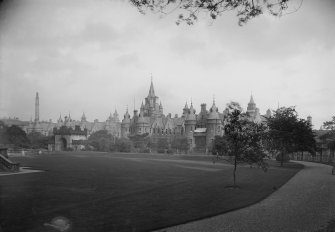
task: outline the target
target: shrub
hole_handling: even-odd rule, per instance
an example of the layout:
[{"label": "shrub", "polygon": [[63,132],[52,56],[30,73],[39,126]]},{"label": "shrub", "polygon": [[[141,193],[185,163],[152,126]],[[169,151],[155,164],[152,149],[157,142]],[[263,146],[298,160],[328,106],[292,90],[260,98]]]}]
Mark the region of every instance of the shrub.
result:
[{"label": "shrub", "polygon": [[162,149],[160,148],[156,150],[158,151],[156,152],[161,153],[165,153],[165,149]]},{"label": "shrub", "polygon": [[[288,162],[290,159],[289,155],[287,154],[286,153],[283,157],[283,162]],[[279,153],[276,157],[276,161],[281,162],[282,160],[282,155],[280,154]]]},{"label": "shrub", "polygon": [[168,149],[167,152],[167,154],[173,154],[174,152],[174,150],[172,149]]}]

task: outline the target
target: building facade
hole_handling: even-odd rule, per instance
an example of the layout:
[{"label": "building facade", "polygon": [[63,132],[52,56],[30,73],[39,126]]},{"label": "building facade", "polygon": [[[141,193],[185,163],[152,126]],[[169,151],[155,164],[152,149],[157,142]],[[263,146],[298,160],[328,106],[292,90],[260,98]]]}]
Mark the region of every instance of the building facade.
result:
[{"label": "building facade", "polygon": [[[214,100],[208,111],[205,103],[201,104],[201,110],[197,115],[192,103],[189,108],[187,102],[182,110],[182,114],[179,118],[176,114],[173,118],[170,113],[166,115],[163,112],[163,107],[162,102],[158,103],[159,97],[155,94],[153,82],[151,81],[148,95],[141,104],[140,111],[134,109],[132,117],[127,109],[121,124],[121,137],[130,137],[136,135],[142,135],[147,134],[154,141],[161,137],[170,140],[175,137],[181,136],[187,138],[188,144],[190,150],[203,151],[211,147],[215,136],[222,136],[224,132],[223,129],[226,114],[228,113],[224,110],[221,114]],[[261,116],[252,96],[248,105],[247,112],[248,119],[258,123],[262,122],[265,118]]]}]

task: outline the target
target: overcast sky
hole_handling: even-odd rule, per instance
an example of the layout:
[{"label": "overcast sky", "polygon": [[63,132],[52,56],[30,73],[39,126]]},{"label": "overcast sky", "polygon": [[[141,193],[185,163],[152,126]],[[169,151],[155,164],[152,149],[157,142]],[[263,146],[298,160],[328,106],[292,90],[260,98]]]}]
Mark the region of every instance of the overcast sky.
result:
[{"label": "overcast sky", "polygon": [[70,112],[73,119],[79,119],[84,111],[90,122],[96,118],[103,122],[116,108],[122,120],[127,105],[132,112],[134,105],[139,108],[142,100],[147,96],[150,84],[150,76],[152,72],[155,91],[164,106],[164,113],[181,114],[183,106],[192,99],[194,107],[199,113],[201,103],[207,103],[207,109],[211,106],[214,94],[220,113],[224,110],[226,104],[231,100],[238,101],[245,110],[252,91],[257,106],[263,115],[268,108],[276,109],[279,101],[279,106],[295,106],[301,118],[311,115],[316,129],[335,114],[335,3],[330,0],[319,1],[305,0],[298,11],[279,18],[275,18],[265,14],[240,27],[234,13],[228,13],[214,21],[204,16],[193,26],[175,25],[176,15],[171,14],[161,18],[156,14],[141,15],[128,1],[114,0],[89,0],[85,1],[65,0],[13,0],[2,5],[0,28],[1,33],[0,50],[1,59],[0,68],[0,117],[9,116],[27,120],[34,116],[34,101],[36,91],[40,96],[40,119],[56,121],[60,113],[64,116]]}]

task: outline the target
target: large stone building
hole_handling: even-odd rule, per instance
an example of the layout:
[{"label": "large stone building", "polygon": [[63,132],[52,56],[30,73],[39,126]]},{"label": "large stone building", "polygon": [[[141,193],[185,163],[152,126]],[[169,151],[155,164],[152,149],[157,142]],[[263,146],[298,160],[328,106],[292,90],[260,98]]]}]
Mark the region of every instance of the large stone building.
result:
[{"label": "large stone building", "polygon": [[[191,102],[190,108],[187,103],[183,109],[181,118],[176,115],[173,117],[169,114],[165,115],[163,112],[163,107],[161,101],[159,104],[159,98],[155,93],[152,80],[151,82],[148,95],[145,99],[145,103],[140,106],[140,111],[134,110],[132,117],[127,110],[121,124],[121,137],[130,137],[136,135],[141,135],[148,134],[154,141],[163,137],[170,139],[177,136],[182,136],[187,138],[190,150],[196,150],[203,151],[210,147],[215,136],[222,135],[226,112],[225,109],[221,114],[213,99],[212,105],[207,111],[206,104],[201,104],[201,109],[198,115]],[[262,116],[261,116],[252,96],[251,97],[247,110],[248,119],[259,123],[266,119]]]}]

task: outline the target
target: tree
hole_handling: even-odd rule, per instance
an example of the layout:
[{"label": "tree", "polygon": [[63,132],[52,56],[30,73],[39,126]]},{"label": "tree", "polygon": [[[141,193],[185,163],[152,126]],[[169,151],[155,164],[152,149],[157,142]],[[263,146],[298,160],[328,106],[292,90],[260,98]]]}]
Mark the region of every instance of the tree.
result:
[{"label": "tree", "polygon": [[99,151],[110,151],[110,150],[112,143],[114,140],[113,136],[106,131],[108,130],[102,130],[92,133],[88,139],[88,144],[92,146],[98,150]]},{"label": "tree", "polygon": [[333,116],[331,121],[327,121],[323,123],[323,125],[324,129],[328,130],[335,131],[335,116]]},{"label": "tree", "polygon": [[213,143],[212,154],[214,155],[225,156],[223,155],[227,154],[228,150],[227,151],[228,147],[227,141],[225,137],[226,136],[215,136]]},{"label": "tree", "polygon": [[298,152],[300,151],[302,154],[302,160],[303,158],[303,151],[307,151],[314,155],[316,150],[316,146],[315,135],[312,129],[312,126],[309,121],[308,121],[304,119],[298,119],[295,130],[293,132],[295,143],[295,151]]},{"label": "tree", "polygon": [[33,133],[29,133],[27,136],[30,142],[31,147],[34,148],[43,148],[47,149],[48,147],[48,145],[50,142],[51,144],[54,139],[54,137],[52,136],[46,136],[42,134],[39,132],[31,132]]},{"label": "tree", "polygon": [[5,127],[5,135],[6,139],[9,144],[12,144],[17,147],[23,148],[27,148],[30,146],[30,142],[27,136],[26,132],[23,131],[20,127],[13,125],[9,127]]},{"label": "tree", "polygon": [[155,13],[160,13],[161,15],[165,15],[177,10],[181,11],[176,22],[178,26],[182,22],[192,25],[197,20],[200,13],[206,13],[214,20],[223,13],[229,11],[236,11],[239,25],[245,24],[251,19],[262,14],[266,11],[271,15],[276,16],[282,16],[284,13],[291,13],[298,10],[302,4],[302,0],[300,0],[297,8],[292,5],[289,8],[296,8],[292,11],[288,12],[289,4],[293,0],[264,0],[260,1],[254,0],[129,0],[143,14],[148,10],[149,10]]},{"label": "tree", "polygon": [[219,155],[222,156],[227,155],[234,158],[233,161],[234,168],[233,171],[233,188],[237,187],[236,182],[236,173],[238,164],[244,163],[253,164],[255,163],[265,171],[267,170],[268,165],[264,159],[266,156],[264,149],[263,142],[263,138],[265,134],[265,126],[262,124],[257,124],[248,120],[245,113],[242,113],[241,108],[237,103],[231,102],[227,107],[228,112],[227,119],[226,123],[224,127],[225,135],[220,139],[217,137],[214,143],[215,149],[217,149]]},{"label": "tree", "polygon": [[171,147],[174,149],[178,150],[185,153],[187,152],[189,147],[188,142],[186,137],[176,137],[172,140],[171,145]]},{"label": "tree", "polygon": [[157,152],[160,153],[165,153],[165,150],[168,149],[169,145],[167,138],[158,138],[157,143]]},{"label": "tree", "polygon": [[326,144],[325,145],[331,152],[332,158],[334,158],[335,148],[335,116],[333,116],[331,121],[327,121],[323,123],[323,128],[329,131],[326,132],[326,133],[318,137],[321,141],[321,144],[319,144],[321,153],[322,156],[322,144]]},{"label": "tree", "polygon": [[290,152],[309,150],[312,154],[315,150],[315,136],[312,130],[310,123],[302,119],[299,119],[296,111],[294,107],[283,107],[276,110],[273,116],[269,118],[267,122],[269,129],[268,136],[268,140],[267,147],[270,152],[278,152],[282,167],[285,158]]},{"label": "tree", "polygon": [[116,140],[116,145],[117,151],[122,152],[130,152],[132,148],[132,143],[129,139],[125,138],[120,138]]}]

